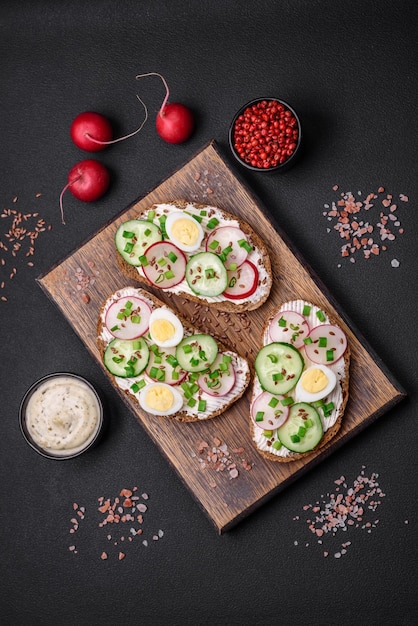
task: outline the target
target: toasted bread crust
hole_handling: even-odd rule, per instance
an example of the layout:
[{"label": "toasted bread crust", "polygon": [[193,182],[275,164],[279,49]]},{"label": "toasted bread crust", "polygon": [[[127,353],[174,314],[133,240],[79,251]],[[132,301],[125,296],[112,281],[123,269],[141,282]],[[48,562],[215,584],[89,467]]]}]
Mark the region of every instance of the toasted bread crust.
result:
[{"label": "toasted bread crust", "polygon": [[[250,433],[252,441],[258,453],[266,459],[277,462],[287,463],[304,458],[321,449],[327,445],[335,436],[340,430],[345,409],[349,396],[349,373],[351,353],[348,343],[346,350],[343,356],[344,362],[344,375],[338,383],[340,386],[342,394],[342,400],[335,423],[327,430],[319,443],[313,450],[303,453],[289,452],[288,456],[284,457],[262,450],[257,446],[254,440],[255,430],[255,425],[250,415]],[[275,314],[273,314],[266,320],[263,331],[263,336],[271,320]],[[332,316],[328,315],[330,323],[338,326],[338,322]]]},{"label": "toasted bread crust", "polygon": [[[261,306],[268,299],[272,284],[272,278],[271,261],[266,246],[262,240],[250,225],[233,215],[217,207],[217,211],[227,220],[234,220],[238,222],[241,229],[248,237],[251,243],[260,251],[262,262],[267,274],[266,282],[264,286],[263,292],[257,300],[245,302],[236,303],[232,300],[213,301],[213,300],[184,292],[175,292],[177,296],[220,310],[230,312],[243,312],[253,310]],[[139,274],[135,266],[129,265],[116,250],[118,266],[122,273],[131,280],[150,286],[152,286],[146,277]],[[209,205],[181,200],[177,200],[164,203],[174,206],[180,210],[184,210],[189,203],[198,209],[209,209]],[[157,205],[152,205],[138,214],[135,219],[140,219],[148,211],[154,209]],[[170,289],[164,291],[170,292]]]},{"label": "toasted bread crust", "polygon": [[[245,373],[245,380],[242,384],[242,390],[238,392],[225,404],[205,418],[201,418],[195,417],[184,411],[168,416],[160,416],[164,419],[171,419],[182,422],[192,422],[205,421],[216,417],[224,412],[244,394],[250,382],[250,370],[247,360],[240,356],[239,358],[246,362],[248,367]],[[114,294],[111,294],[102,305],[99,312],[97,326],[97,346],[102,359],[108,343],[101,338],[104,327],[103,318],[103,314],[106,304]],[[142,297],[152,302],[155,307],[165,307],[169,309],[171,308],[161,301],[155,296],[147,291],[136,287],[132,287],[137,293],[138,297]],[[202,331],[194,326],[177,312],[172,310],[179,319],[183,325],[184,329],[192,333],[196,334]],[[221,352],[227,351],[230,353],[236,354],[233,350],[228,347],[218,340],[216,341]],[[128,391],[120,389],[124,394],[139,405],[135,396]],[[106,370],[108,375],[116,386],[118,387],[115,376]]]}]

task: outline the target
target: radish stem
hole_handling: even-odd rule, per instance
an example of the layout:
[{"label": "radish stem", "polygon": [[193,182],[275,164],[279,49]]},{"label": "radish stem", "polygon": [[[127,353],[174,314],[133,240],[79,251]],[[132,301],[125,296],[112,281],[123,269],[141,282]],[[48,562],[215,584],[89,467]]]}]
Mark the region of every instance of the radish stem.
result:
[{"label": "radish stem", "polygon": [[167,83],[164,77],[160,74],[156,72],[151,72],[149,73],[141,74],[136,76],[136,79],[139,79],[143,77],[152,76],[158,76],[162,81],[164,85],[166,90],[166,94],[159,111],[158,114],[162,116],[163,109],[164,109],[169,97],[169,88]]},{"label": "radish stem", "polygon": [[148,112],[147,108],[145,104],[138,95],[136,96],[143,106],[145,111],[145,117],[139,128],[132,132],[126,135],[116,139],[108,141],[101,141],[96,139],[88,133],[84,134],[93,142],[102,145],[108,145],[116,143],[131,137],[141,131],[146,122],[148,118]]},{"label": "radish stem", "polygon": [[61,213],[62,225],[66,225],[64,218],[63,204],[62,200],[64,194],[66,190],[81,178],[81,173],[79,176],[71,181],[68,182],[63,189],[60,194],[59,201]]}]

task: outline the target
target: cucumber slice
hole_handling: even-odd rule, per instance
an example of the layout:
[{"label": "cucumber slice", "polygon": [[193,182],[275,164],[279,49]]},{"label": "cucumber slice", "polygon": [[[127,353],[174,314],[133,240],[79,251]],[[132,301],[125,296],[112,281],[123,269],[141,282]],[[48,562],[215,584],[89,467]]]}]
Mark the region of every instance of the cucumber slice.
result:
[{"label": "cucumber slice", "polygon": [[227,287],[228,283],[227,271],[221,259],[215,254],[211,252],[200,252],[190,258],[186,268],[186,280],[191,290],[198,295],[210,297],[215,297],[221,295]]},{"label": "cucumber slice", "polygon": [[149,349],[145,340],[141,337],[136,339],[128,340],[124,340],[116,338],[109,343],[104,354],[104,364],[111,374],[122,378],[137,377],[146,368],[149,358]]},{"label": "cucumber slice", "polygon": [[148,247],[154,243],[162,240],[162,234],[159,228],[152,222],[145,220],[130,220],[121,224],[118,228],[115,235],[115,244],[118,251],[126,262],[134,266],[141,266],[140,258]]},{"label": "cucumber slice", "polygon": [[209,368],[214,362],[218,354],[218,345],[215,339],[211,336],[207,334],[196,334],[184,338],[176,348],[176,358],[182,370],[190,372],[201,372]]},{"label": "cucumber slice", "polygon": [[288,450],[299,453],[307,452],[313,450],[318,444],[323,436],[323,428],[320,416],[316,409],[308,403],[300,402],[292,405],[289,412],[289,415],[285,423],[277,429],[277,435],[281,442]]},{"label": "cucumber slice", "polygon": [[265,346],[259,351],[255,360],[255,368],[260,384],[264,390],[274,394],[286,394],[295,386],[301,376],[304,365],[304,361],[299,351],[289,344],[284,342],[273,342]]}]

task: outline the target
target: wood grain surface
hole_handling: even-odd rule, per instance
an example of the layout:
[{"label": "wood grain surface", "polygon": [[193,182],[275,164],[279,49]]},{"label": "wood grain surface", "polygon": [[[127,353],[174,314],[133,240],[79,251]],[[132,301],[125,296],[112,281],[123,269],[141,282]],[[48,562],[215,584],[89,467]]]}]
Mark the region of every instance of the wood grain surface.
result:
[{"label": "wood grain surface", "polygon": [[[301,256],[286,239],[285,234],[277,231],[257,198],[237,177],[221,156],[215,143],[211,142],[193,158],[144,197],[136,201],[79,248],[38,279],[40,286],[55,303],[93,356],[101,363],[96,344],[96,328],[98,313],[105,299],[112,293],[128,284],[118,268],[114,246],[114,235],[121,222],[134,218],[139,211],[156,202],[183,199],[215,205],[246,220],[264,240],[271,256],[274,280],[270,298],[260,309],[244,314],[223,313],[156,291],[152,292],[204,331],[212,334],[252,362],[262,343],[262,329],[266,318],[284,301],[301,298],[315,303],[337,318],[348,337],[351,349],[350,395],[341,430],[327,446],[305,458],[286,464],[265,460],[256,450],[250,438],[249,423],[250,387],[245,395],[222,416],[200,423],[178,423],[169,419],[148,416],[140,412],[138,404],[115,388],[131,408],[134,416],[175,470],[220,533],[227,530],[341,445],[405,396],[403,391],[337,305],[320,281],[306,265]],[[239,473],[233,480],[228,471],[216,471],[211,463],[204,469],[198,447],[202,440],[212,445],[215,437],[226,445]]]}]

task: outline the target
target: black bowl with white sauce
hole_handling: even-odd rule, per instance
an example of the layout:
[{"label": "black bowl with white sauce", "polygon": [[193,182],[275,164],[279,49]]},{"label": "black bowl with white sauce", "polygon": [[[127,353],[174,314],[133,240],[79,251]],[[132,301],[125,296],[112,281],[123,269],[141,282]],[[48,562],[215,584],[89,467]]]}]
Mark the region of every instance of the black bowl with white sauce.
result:
[{"label": "black bowl with white sauce", "polygon": [[35,382],[25,394],[21,402],[19,413],[20,428],[24,437],[29,445],[41,455],[47,458],[59,460],[70,459],[78,456],[90,449],[97,443],[102,433],[104,424],[103,405],[98,393],[90,382],[78,375],[70,373],[59,372],[48,375]]}]

